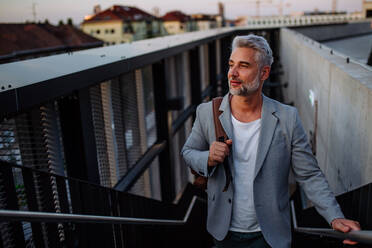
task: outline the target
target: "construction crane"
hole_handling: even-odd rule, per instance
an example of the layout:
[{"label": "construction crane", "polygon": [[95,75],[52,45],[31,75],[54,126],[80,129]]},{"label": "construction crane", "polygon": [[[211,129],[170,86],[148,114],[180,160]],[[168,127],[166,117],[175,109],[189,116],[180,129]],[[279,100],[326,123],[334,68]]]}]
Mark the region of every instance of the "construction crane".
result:
[{"label": "construction crane", "polygon": [[289,3],[284,3],[284,0],[280,0],[279,4],[275,5],[279,8],[278,9],[279,16],[283,16],[283,7],[288,7],[292,5]]},{"label": "construction crane", "polygon": [[256,4],[256,16],[259,17],[260,15],[260,6],[262,3],[266,3],[271,4],[272,2],[272,0],[248,0],[250,1],[246,0],[234,0],[226,2],[225,1],[226,4],[237,3],[252,3]]},{"label": "construction crane", "polygon": [[267,3],[271,4],[272,2],[272,0],[255,0],[256,6],[256,16],[259,17],[260,17],[260,4],[263,3]]},{"label": "construction crane", "polygon": [[336,13],[337,11],[337,0],[332,0],[332,13]]},{"label": "construction crane", "polygon": [[36,23],[37,15],[36,11],[36,7],[37,3],[33,2],[32,5],[32,9],[33,19],[34,23]]}]

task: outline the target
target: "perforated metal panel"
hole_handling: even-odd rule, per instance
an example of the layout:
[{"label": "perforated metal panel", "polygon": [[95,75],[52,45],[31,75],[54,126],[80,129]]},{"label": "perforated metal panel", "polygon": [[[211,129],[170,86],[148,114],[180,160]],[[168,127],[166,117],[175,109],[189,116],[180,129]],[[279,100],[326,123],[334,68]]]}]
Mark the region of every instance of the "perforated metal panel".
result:
[{"label": "perforated metal panel", "polygon": [[114,118],[113,119],[114,125],[114,129],[116,140],[116,151],[117,171],[117,175],[118,179],[125,175],[128,170],[128,165],[126,153],[125,134],[125,129],[123,111],[123,104],[121,92],[120,88],[121,88],[119,79],[115,79],[111,81],[111,89],[112,109]]},{"label": "perforated metal panel", "polygon": [[113,186],[115,185],[118,179],[117,176],[117,171],[116,148],[116,141],[115,132],[114,117],[112,109],[111,88],[111,81],[107,82],[101,83],[102,106],[104,119],[104,124],[105,133],[107,148],[107,153],[109,164],[109,169],[110,185]]},{"label": "perforated metal panel", "polygon": [[102,102],[101,95],[101,86],[94,86],[89,89],[90,93],[90,96],[92,113],[94,129],[95,139],[96,143],[97,155],[101,185],[108,187],[111,185],[109,163],[107,149],[106,136]]},{"label": "perforated metal panel", "polygon": [[[154,101],[153,78],[152,69],[151,65],[141,69],[142,81],[142,85],[144,108],[144,120],[146,137],[146,141],[147,148],[151,147],[156,141],[157,137],[156,121]],[[150,197],[156,199],[160,200],[161,198],[160,180],[159,163],[157,157],[152,163],[149,168],[147,172],[149,177],[150,182],[149,189],[150,193]]]},{"label": "perforated metal panel", "polygon": [[16,134],[15,121],[14,119],[10,119],[5,121],[0,124],[0,160],[8,161],[11,162],[15,163],[19,165],[21,164],[21,158],[19,146],[17,141],[16,140]]},{"label": "perforated metal panel", "polygon": [[[128,168],[131,168],[141,156],[142,154],[141,140],[139,126],[139,118],[137,106],[137,93],[135,73],[133,72],[121,76],[120,79],[122,102],[124,121],[126,150],[127,158]],[[140,195],[144,195],[144,191],[143,178],[139,178],[137,182],[132,188],[130,192],[136,194]]]},{"label": "perforated metal panel", "polygon": [[[188,84],[190,76],[187,77],[184,75],[190,71],[184,69],[188,64],[188,60],[184,57],[188,54],[180,54],[173,57],[166,59],[166,68],[168,68],[166,73],[167,93],[167,98],[170,99],[170,98],[183,97],[185,102],[191,102],[190,92],[190,88]],[[179,155],[183,145],[186,139],[184,131],[184,127],[182,127],[172,138],[170,142],[171,151],[172,167],[175,184],[175,188],[176,194],[180,193],[188,182],[189,174],[188,169],[181,157]],[[173,122],[177,118],[182,111],[171,111],[170,114]]]},{"label": "perforated metal panel", "polygon": [[[51,102],[38,108],[35,108],[28,112],[20,115],[11,120],[0,123],[0,135],[1,139],[0,159],[18,164],[23,166],[58,174],[65,175],[63,148],[59,125],[58,110],[55,103]],[[33,180],[35,187],[36,200],[39,211],[53,211],[60,212],[60,206],[57,192],[56,191],[56,182],[53,177],[43,178],[34,173]],[[13,168],[13,178],[16,189],[16,197],[18,201],[17,207],[21,210],[29,210],[26,198],[23,177],[21,170],[17,168]],[[23,233],[28,246],[32,246],[33,242],[31,238],[31,225],[27,222],[23,222]],[[48,237],[49,226],[44,223],[41,226],[42,234],[46,247],[50,247],[51,243]],[[58,225],[58,238],[61,240],[65,239],[62,225]],[[5,223],[3,228],[7,228]]]}]

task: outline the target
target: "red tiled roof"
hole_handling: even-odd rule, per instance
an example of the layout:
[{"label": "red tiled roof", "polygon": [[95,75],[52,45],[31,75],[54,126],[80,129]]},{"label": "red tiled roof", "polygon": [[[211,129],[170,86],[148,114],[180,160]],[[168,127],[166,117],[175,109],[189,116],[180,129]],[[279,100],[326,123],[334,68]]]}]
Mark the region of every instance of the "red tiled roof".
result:
[{"label": "red tiled roof", "polygon": [[90,36],[75,28],[68,25],[57,26],[53,26],[49,24],[0,24],[0,55],[12,54],[13,52],[47,48],[61,47],[66,46],[82,46],[90,44],[102,42],[102,41]]},{"label": "red tiled roof", "polygon": [[88,19],[83,22],[84,23],[97,21],[112,20],[138,21],[149,20],[157,19],[156,17],[142,10],[135,7],[123,6],[119,5],[115,5],[110,8],[100,12],[92,16]]},{"label": "red tiled roof", "polygon": [[73,46],[77,46],[82,45],[86,43],[89,43],[100,42],[100,40],[95,38],[95,37],[89,35],[80,30],[69,25],[55,26],[49,25],[45,25],[44,28],[55,35],[56,37],[62,41],[64,45]]},{"label": "red tiled roof", "polygon": [[162,17],[163,21],[175,21],[186,22],[190,20],[191,19],[190,16],[187,15],[180,11],[172,11],[167,13]]}]

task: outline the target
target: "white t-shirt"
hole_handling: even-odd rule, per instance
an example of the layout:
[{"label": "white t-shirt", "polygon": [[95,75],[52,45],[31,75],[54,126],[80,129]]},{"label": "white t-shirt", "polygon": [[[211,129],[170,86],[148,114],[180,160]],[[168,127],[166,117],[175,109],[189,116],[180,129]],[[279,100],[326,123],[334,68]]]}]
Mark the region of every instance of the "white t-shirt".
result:
[{"label": "white t-shirt", "polygon": [[246,123],[238,121],[231,113],[231,117],[233,126],[233,141],[232,145],[233,165],[232,171],[233,179],[234,195],[232,205],[232,217],[230,227],[230,231],[243,232],[253,232],[260,231],[260,227],[257,220],[254,204],[253,189],[253,182],[259,136],[261,128],[261,119]]}]

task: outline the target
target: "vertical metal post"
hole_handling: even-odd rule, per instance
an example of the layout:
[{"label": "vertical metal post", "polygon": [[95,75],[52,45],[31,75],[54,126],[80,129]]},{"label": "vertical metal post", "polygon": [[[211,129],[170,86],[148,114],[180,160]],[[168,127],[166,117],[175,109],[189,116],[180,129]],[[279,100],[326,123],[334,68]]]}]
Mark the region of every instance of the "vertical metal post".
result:
[{"label": "vertical metal post", "polygon": [[83,89],[79,91],[79,104],[80,110],[82,131],[82,135],[84,147],[84,153],[86,164],[86,170],[87,180],[96,184],[100,184],[99,170],[98,163],[96,146],[93,121],[92,111],[90,98],[89,89]]},{"label": "vertical metal post", "polygon": [[228,61],[230,56],[231,50],[231,41],[230,37],[226,37],[221,39],[221,81],[222,93],[223,95],[227,93],[228,91],[228,81],[227,77],[228,67]]},{"label": "vertical metal post", "polygon": [[161,185],[161,193],[162,201],[167,202],[172,202],[175,197],[175,187],[173,174],[173,170],[171,164],[171,156],[169,144],[170,138],[171,124],[168,120],[167,97],[166,91],[165,66],[165,62],[163,61],[156,63],[152,65],[154,90],[155,105],[157,136],[158,141],[164,140],[168,141],[166,147],[163,151],[159,156],[160,177]]},{"label": "vertical metal post", "polygon": [[[200,64],[198,47],[195,48],[190,50],[189,54],[190,58],[189,59],[190,63],[190,67],[191,91],[191,101],[193,105],[197,105],[201,103],[202,99],[201,94],[200,71]],[[194,118],[195,120],[195,115]]]},{"label": "vertical metal post", "polygon": [[213,41],[209,43],[208,46],[209,52],[208,50],[209,58],[209,74],[210,84],[213,88],[212,90],[211,97],[215,97],[217,92],[217,80],[216,61],[217,61],[216,54],[216,41]]},{"label": "vertical metal post", "polygon": [[67,172],[70,177],[86,180],[100,185],[97,155],[94,133],[93,121],[88,89],[81,91],[78,96],[74,95],[59,100],[59,104],[61,127],[62,131]]}]

